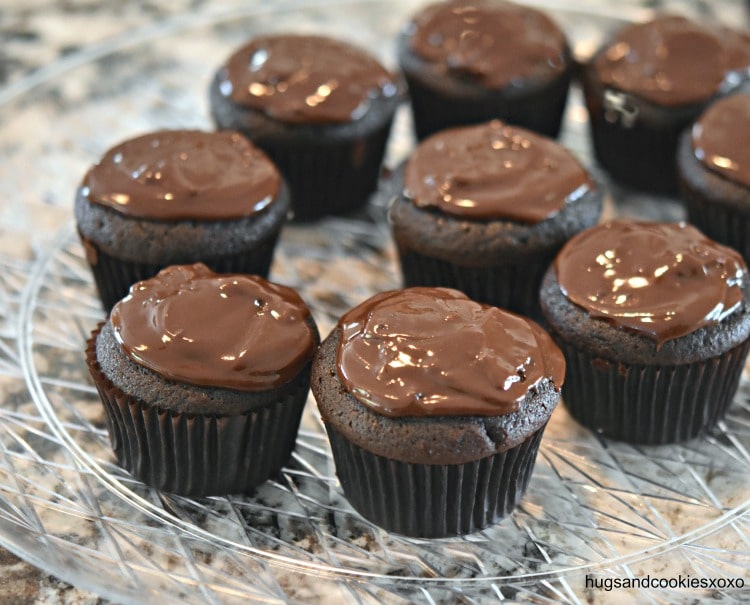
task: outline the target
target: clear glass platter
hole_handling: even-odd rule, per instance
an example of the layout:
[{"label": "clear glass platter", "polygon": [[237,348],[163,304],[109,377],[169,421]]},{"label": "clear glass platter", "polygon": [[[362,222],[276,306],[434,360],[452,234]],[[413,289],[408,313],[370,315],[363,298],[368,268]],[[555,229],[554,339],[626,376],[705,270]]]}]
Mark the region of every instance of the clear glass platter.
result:
[{"label": "clear glass platter", "polygon": [[[610,442],[580,427],[559,407],[548,427],[529,489],[519,509],[498,525],[464,538],[426,541],[388,534],[359,517],[343,498],[313,399],[309,399],[293,458],[280,477],[262,486],[253,496],[191,499],[159,493],[138,483],[114,463],[101,406],[83,362],[84,340],[103,315],[70,217],[74,190],[85,169],[115,142],[153,128],[211,128],[205,92],[213,71],[231,50],[255,32],[273,30],[326,32],[365,45],[393,67],[393,37],[420,2],[360,0],[238,6],[178,15],[79,52],[0,95],[0,148],[3,152],[0,221],[0,543],[50,573],[116,601],[129,603],[336,602],[478,602],[502,600],[544,603],[594,601],[607,595],[585,590],[585,575],[631,577],[643,574],[745,577],[750,566],[750,383],[746,374],[728,418],[710,435],[679,446],[639,447]],[[383,212],[389,198],[386,186],[361,215],[286,228],[272,270],[273,279],[300,289],[325,335],[342,312],[377,291],[397,287],[399,275]],[[545,2],[573,39],[577,55],[586,55],[619,20],[645,18],[650,12],[633,1],[611,10],[601,1]],[[683,215],[676,201],[635,195],[613,187],[606,212],[672,220]],[[572,93],[562,140],[592,167],[581,95]],[[413,146],[407,109],[397,119],[387,163],[393,167]],[[695,599],[700,594],[657,589],[648,592],[651,603]],[[742,593],[720,592],[723,602],[742,602]],[[711,10],[706,3],[695,3],[691,10]]]}]

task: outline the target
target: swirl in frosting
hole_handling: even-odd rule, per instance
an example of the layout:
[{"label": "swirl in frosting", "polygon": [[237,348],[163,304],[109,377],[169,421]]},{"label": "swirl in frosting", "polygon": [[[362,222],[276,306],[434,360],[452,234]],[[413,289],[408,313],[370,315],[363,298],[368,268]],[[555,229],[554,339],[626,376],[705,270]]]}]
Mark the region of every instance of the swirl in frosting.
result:
[{"label": "swirl in frosting", "polygon": [[389,416],[452,416],[463,415],[500,416],[516,411],[525,397],[543,381],[548,379],[558,391],[564,381],[565,363],[562,354],[545,331],[532,321],[509,312],[473,301],[460,292],[445,288],[420,288],[384,292],[375,296],[345,314],[339,321],[340,339],[337,355],[338,372],[343,384],[354,397],[378,413]]},{"label": "swirl in frosting", "polygon": [[535,9],[508,2],[493,0],[453,0],[428,6],[416,15],[410,27],[410,45],[413,52],[423,59],[457,76],[467,76],[490,89],[500,89],[525,80],[543,79],[559,73],[566,65],[567,42],[562,31],[547,15]]},{"label": "swirl in frosting", "polygon": [[558,282],[564,295],[592,317],[599,318],[618,328],[641,334],[655,341],[658,349],[665,341],[689,334],[703,327],[720,321],[737,310],[743,301],[742,283],[748,269],[738,253],[709,239],[694,227],[684,223],[671,224],[624,220],[617,220],[583,231],[571,239],[562,249],[555,262]]},{"label": "swirl in frosting", "polygon": [[504,219],[533,224],[554,216],[568,203],[578,199],[594,186],[587,172],[570,152],[550,139],[521,128],[510,126],[496,120],[479,125],[449,129],[433,135],[419,145],[406,165],[404,195],[420,207],[433,207],[448,214],[469,219]]},{"label": "swirl in frosting", "polygon": [[167,267],[153,278],[133,284],[129,295],[115,305],[111,313],[113,332],[124,353],[135,362],[171,380],[192,384],[250,391],[267,390],[284,384],[297,375],[313,356],[316,338],[308,321],[310,311],[295,291],[255,276],[235,274],[216,274],[202,264]]},{"label": "swirl in frosting", "polygon": [[220,92],[237,104],[261,111],[270,117],[286,123],[341,123],[356,120],[367,112],[373,98],[395,96],[399,91],[393,75],[365,51],[345,42],[315,35],[266,35],[256,37],[233,54],[225,64],[219,86]]},{"label": "swirl in frosting", "polygon": [[240,134],[231,131],[211,132],[178,130],[172,131],[165,130],[151,133],[128,140],[110,149],[97,164],[90,169],[82,183],[83,193],[90,202],[109,207],[124,215],[159,220],[223,220],[241,218],[260,212],[276,199],[281,183],[280,174],[269,158]]},{"label": "swirl in frosting", "polygon": [[696,158],[711,170],[739,184],[750,188],[750,93],[730,95],[712,104],[694,125],[691,132],[693,148]]},{"label": "swirl in frosting", "polygon": [[720,92],[723,85],[732,88],[750,77],[750,35],[727,27],[697,22],[681,16],[662,15],[647,23],[627,25],[594,59],[593,64],[603,85],[634,94],[651,102],[671,106],[704,102]]}]

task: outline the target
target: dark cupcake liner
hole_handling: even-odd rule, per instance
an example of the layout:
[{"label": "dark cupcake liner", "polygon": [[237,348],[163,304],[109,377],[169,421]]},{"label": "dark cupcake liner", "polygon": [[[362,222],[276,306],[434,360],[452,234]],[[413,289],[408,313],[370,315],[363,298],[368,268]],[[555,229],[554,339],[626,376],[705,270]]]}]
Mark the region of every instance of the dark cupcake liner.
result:
[{"label": "dark cupcake liner", "polygon": [[562,389],[563,402],[574,418],[583,425],[613,439],[631,443],[662,444],[681,442],[697,436],[713,428],[725,416],[736,392],[750,343],[747,341],[719,356],[688,364],[668,366],[647,366],[626,364],[593,356],[562,340],[553,333],[565,356],[567,364],[566,380]]},{"label": "dark cupcake liner", "polygon": [[706,200],[697,192],[692,192],[683,180],[681,186],[688,214],[689,222],[693,224],[711,239],[731,247],[741,253],[746,262],[750,263],[750,213],[728,204],[722,204],[714,200]]},{"label": "dark cupcake liner", "polygon": [[477,461],[452,465],[433,465],[406,463],[380,456],[357,446],[330,426],[326,425],[338,476],[348,501],[362,516],[386,530],[412,537],[437,538],[462,535],[482,529],[508,515],[517,506],[525,491],[532,473],[545,425],[516,447]]},{"label": "dark cupcake liner", "polygon": [[424,255],[418,252],[400,247],[399,258],[405,286],[448,287],[458,289],[474,300],[513,311],[536,319],[541,317],[539,298],[540,285],[545,272],[556,254],[556,250],[552,250],[545,256],[538,255],[529,259],[510,264],[481,267],[467,267]]},{"label": "dark cupcake liner", "polygon": [[253,249],[237,253],[214,257],[190,257],[166,263],[144,263],[117,257],[101,250],[94,242],[86,241],[87,255],[99,296],[105,311],[109,312],[116,303],[127,295],[132,284],[153,277],[162,269],[170,265],[202,262],[217,273],[235,273],[254,274],[264,277],[268,276],[280,230],[279,228],[254,244]]},{"label": "dark cupcake liner", "polygon": [[590,128],[595,155],[598,163],[616,181],[631,188],[659,194],[676,194],[678,189],[674,157],[679,133],[679,129],[652,129],[645,124],[627,128],[611,122],[601,117],[591,119]]},{"label": "dark cupcake liner", "polygon": [[496,119],[531,130],[553,138],[558,136],[567,100],[572,74],[571,68],[545,86],[532,88],[528,93],[519,92],[513,95],[502,91],[496,92],[483,90],[474,95],[461,94],[451,95],[447,92],[433,87],[423,81],[423,77],[405,76],[409,89],[415,132],[419,141],[445,128],[476,124]]},{"label": "dark cupcake liner", "polygon": [[87,344],[86,357],[88,368],[104,405],[111,445],[119,464],[139,480],[156,489],[182,495],[200,496],[248,493],[279,471],[288,460],[294,447],[303,409],[305,405],[309,388],[309,368],[295,379],[299,385],[283,399],[245,414],[226,416],[192,415],[165,410],[132,397],[115,386],[102,372],[96,359],[96,340],[100,327],[95,330]]},{"label": "dark cupcake liner", "polygon": [[620,109],[614,109],[614,104],[605,102],[606,91],[588,75],[584,77],[584,88],[594,152],[598,162],[613,179],[624,185],[640,190],[660,194],[674,195],[678,193],[678,182],[676,160],[677,147],[680,135],[699,115],[704,105],[700,104],[671,108],[663,108],[640,101],[623,94],[624,106]]},{"label": "dark cupcake liner", "polygon": [[[283,174],[290,188],[293,213],[293,220],[300,222],[316,220],[330,214],[345,214],[362,207],[377,187],[382,162],[393,119],[388,119],[382,126],[365,135],[354,139],[328,140],[323,136],[318,140],[308,137],[277,142],[264,138],[253,141],[271,157]],[[253,133],[246,133],[251,139]]]}]

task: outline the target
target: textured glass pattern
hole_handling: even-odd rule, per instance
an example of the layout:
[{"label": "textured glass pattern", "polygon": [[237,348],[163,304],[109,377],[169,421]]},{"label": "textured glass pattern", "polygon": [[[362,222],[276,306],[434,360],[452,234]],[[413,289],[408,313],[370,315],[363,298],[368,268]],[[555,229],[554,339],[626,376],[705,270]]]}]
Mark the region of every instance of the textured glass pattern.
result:
[{"label": "textured glass pattern", "polygon": [[[585,573],[619,578],[658,572],[662,576],[744,577],[750,564],[750,382],[744,381],[726,420],[712,435],[679,446],[637,447],[609,442],[578,426],[560,406],[549,424],[525,499],[513,516],[483,532],[458,539],[420,541],[387,534],[355,514],[342,495],[332,465],[328,443],[311,399],[308,403],[294,455],[280,479],[263,485],[254,496],[192,500],[151,491],[118,467],[109,446],[102,407],[86,371],[83,355],[85,338],[103,317],[71,218],[73,192],[86,167],[114,142],[157,127],[210,128],[205,93],[213,70],[229,52],[254,31],[293,29],[337,34],[371,48],[392,67],[392,38],[419,2],[280,2],[268,7],[201,11],[168,19],[92,47],[16,85],[0,99],[0,151],[4,159],[0,221],[0,543],[55,575],[121,602],[245,603],[252,599],[267,602],[482,602],[498,598],[536,603],[576,603],[608,595],[584,590]],[[396,287],[399,277],[384,212],[389,196],[386,186],[361,216],[286,228],[270,276],[299,289],[326,335],[341,313],[377,291]],[[576,52],[586,55],[615,21],[602,2],[581,2],[575,12],[567,2],[548,2],[575,42]],[[682,211],[675,201],[625,195],[615,188],[606,213],[677,219]],[[570,101],[562,140],[590,165],[585,113],[577,90]],[[412,146],[408,110],[400,112],[389,151],[389,166],[396,166]],[[669,603],[708,594],[654,589],[647,594],[653,603]],[[623,18],[641,18],[649,12],[629,2],[618,9]],[[742,594],[727,591],[722,602],[741,602]]]}]

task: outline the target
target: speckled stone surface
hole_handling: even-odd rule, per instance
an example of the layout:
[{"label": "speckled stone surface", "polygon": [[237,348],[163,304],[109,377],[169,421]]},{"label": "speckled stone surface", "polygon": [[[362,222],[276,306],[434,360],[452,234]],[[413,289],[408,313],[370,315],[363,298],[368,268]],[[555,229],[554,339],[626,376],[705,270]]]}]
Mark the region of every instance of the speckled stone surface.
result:
[{"label": "speckled stone surface", "polygon": [[4,549],[0,549],[0,602],[9,604],[22,605],[30,605],[38,603],[43,603],[53,605],[96,605],[108,602],[100,597],[59,580],[47,574]]},{"label": "speckled stone surface", "polygon": [[[26,88],[28,82],[43,76],[43,72],[60,65],[60,61],[70,60],[86,46],[120,35],[153,19],[157,20],[173,14],[194,9],[199,2],[188,0],[176,0],[165,7],[159,2],[117,0],[107,4],[84,0],[62,3],[51,0],[34,0],[30,2],[19,2],[15,0],[0,6],[0,98],[13,94]],[[4,549],[0,548],[0,602],[27,605],[38,603],[76,605],[91,605],[109,602],[99,596],[61,581]]]},{"label": "speckled stone surface", "polygon": [[[153,19],[163,18],[175,13],[192,10],[199,2],[188,0],[174,0],[167,9],[157,2],[118,0],[106,4],[84,0],[62,3],[51,0],[34,0],[27,2],[12,0],[0,6],[0,98],[5,98],[25,89],[29,82],[44,76],[44,71],[53,69],[63,61],[73,59],[77,52],[89,45],[120,35]],[[30,605],[35,603],[77,605],[92,605],[109,602],[99,596],[61,581],[0,547],[0,602],[21,605]]]},{"label": "speckled stone surface", "polygon": [[[111,48],[150,39],[165,21],[215,17],[230,7],[294,7],[298,2],[192,0],[156,1],[9,0],[0,6],[0,109],[22,112],[39,84],[56,77],[60,86],[38,89],[45,97],[17,124],[1,124],[0,153],[15,160],[24,145],[45,158],[36,165],[8,163],[0,169],[3,198],[0,202],[0,383],[4,406],[0,414],[0,543],[49,569],[57,565],[76,586],[61,582],[8,551],[0,550],[0,603],[94,604],[109,601],[80,587],[97,587],[120,602],[165,602],[157,589],[170,589],[161,578],[149,594],[142,593],[131,568],[124,568],[118,586],[91,577],[97,567],[108,578],[121,573],[109,563],[117,555],[142,568],[153,561],[199,587],[181,592],[182,602],[248,602],[254,597],[280,602],[456,602],[554,602],[595,604],[613,602],[613,593],[585,586],[584,572],[570,572],[562,583],[553,578],[485,588],[464,596],[462,588],[431,589],[429,593],[375,582],[361,588],[327,582],[321,577],[271,572],[264,565],[205,549],[203,541],[179,535],[135,514],[122,517],[119,498],[96,482],[88,469],[75,475],[75,485],[70,485],[68,470],[76,465],[36,414],[19,371],[29,356],[47,384],[63,389],[81,380],[74,372],[84,332],[101,317],[94,304],[79,310],[59,334],[48,327],[66,322],[78,288],[91,286],[71,237],[61,243],[53,267],[60,289],[53,298],[40,286],[31,351],[23,350],[27,278],[70,216],[74,182],[81,176],[70,172],[70,166],[82,167],[120,135],[144,128],[158,119],[207,127],[206,117],[180,89],[167,99],[147,99],[151,114],[140,119],[135,98],[126,124],[107,112],[107,99],[124,83],[107,79],[107,67],[136,81],[152,74],[129,72],[120,53],[99,64],[95,75],[85,65]],[[749,485],[746,456],[733,459],[740,449],[720,435],[705,448],[644,452],[593,440],[560,411],[544,439],[550,439],[521,514],[489,536],[482,534],[463,544],[412,545],[421,555],[391,556],[404,545],[358,522],[338,495],[318,427],[308,424],[308,458],[318,462],[319,468],[294,467],[289,478],[309,472],[297,486],[306,489],[305,498],[280,500],[276,484],[260,492],[253,502],[217,501],[193,503],[144,491],[103,457],[104,470],[153,505],[178,518],[198,523],[209,533],[316,562],[328,557],[327,548],[344,548],[326,560],[348,561],[371,556],[368,563],[385,577],[402,575],[469,577],[474,575],[542,572],[626,553],[613,568],[597,567],[597,578],[679,575],[748,578],[750,526],[747,516],[664,551],[658,543],[690,534],[709,509],[713,519],[744,504],[747,492],[737,489],[737,476]],[[286,253],[307,252],[295,262],[294,277],[304,283],[325,334],[335,317],[355,300],[396,283],[395,256],[390,246],[383,247],[366,223],[335,224],[336,244],[312,230],[292,230],[285,235]],[[81,123],[96,122],[95,134],[76,145],[65,139],[48,146],[46,132],[33,129],[36,122],[47,123],[61,105],[96,94],[102,96],[101,111],[76,117]],[[99,452],[107,441],[97,406],[85,405],[71,410],[61,396],[52,402],[65,416],[66,428],[82,448]],[[709,597],[723,603],[740,603],[748,593],[619,590],[617,603],[698,602]],[[708,2],[623,2],[615,9],[634,18],[643,18],[653,6],[699,11]],[[620,213],[659,216],[675,211],[673,206],[655,208],[651,198],[634,196],[616,208]],[[728,24],[748,23],[745,2],[725,0],[710,5]],[[327,255],[356,248],[370,250],[345,264],[326,264]],[[21,507],[37,507],[41,518],[14,525],[8,522]],[[601,0],[580,0],[581,9],[611,15],[615,10]],[[50,560],[57,539],[77,555],[69,561]],[[598,470],[611,466],[630,482],[622,490]],[[600,31],[587,30],[577,52],[586,56]],[[131,524],[151,530],[144,542],[129,542]],[[332,536],[328,542],[306,524],[310,514]],[[363,21],[384,15],[362,7],[349,9]],[[206,587],[221,580],[231,586],[218,597]],[[240,516],[247,532],[233,535],[232,516]],[[734,422],[747,425],[750,413],[745,402]],[[65,508],[81,512],[74,522],[55,513]],[[171,67],[154,58],[153,73],[166,74]],[[310,495],[331,506],[307,510]],[[372,262],[392,268],[380,273],[368,272]],[[196,43],[186,61],[200,57],[203,49]],[[568,492],[560,493],[558,472],[564,474]],[[563,8],[572,3],[551,0],[540,3]],[[584,518],[580,512],[607,510],[606,514]],[[585,120],[579,108],[572,107],[572,120]],[[598,541],[600,527],[608,528],[608,541]],[[326,20],[322,13],[307,23],[308,28]],[[348,34],[367,39],[367,27]],[[282,265],[276,265],[277,276],[289,278]],[[8,461],[27,464],[22,474]],[[272,510],[283,506],[288,514],[276,517]],[[346,292],[335,285],[358,283]],[[84,388],[81,398],[92,401],[92,393]],[[235,29],[226,45],[240,40]],[[628,524],[635,515],[643,524]],[[48,456],[41,465],[34,456]],[[190,96],[202,89],[192,85]]]}]

